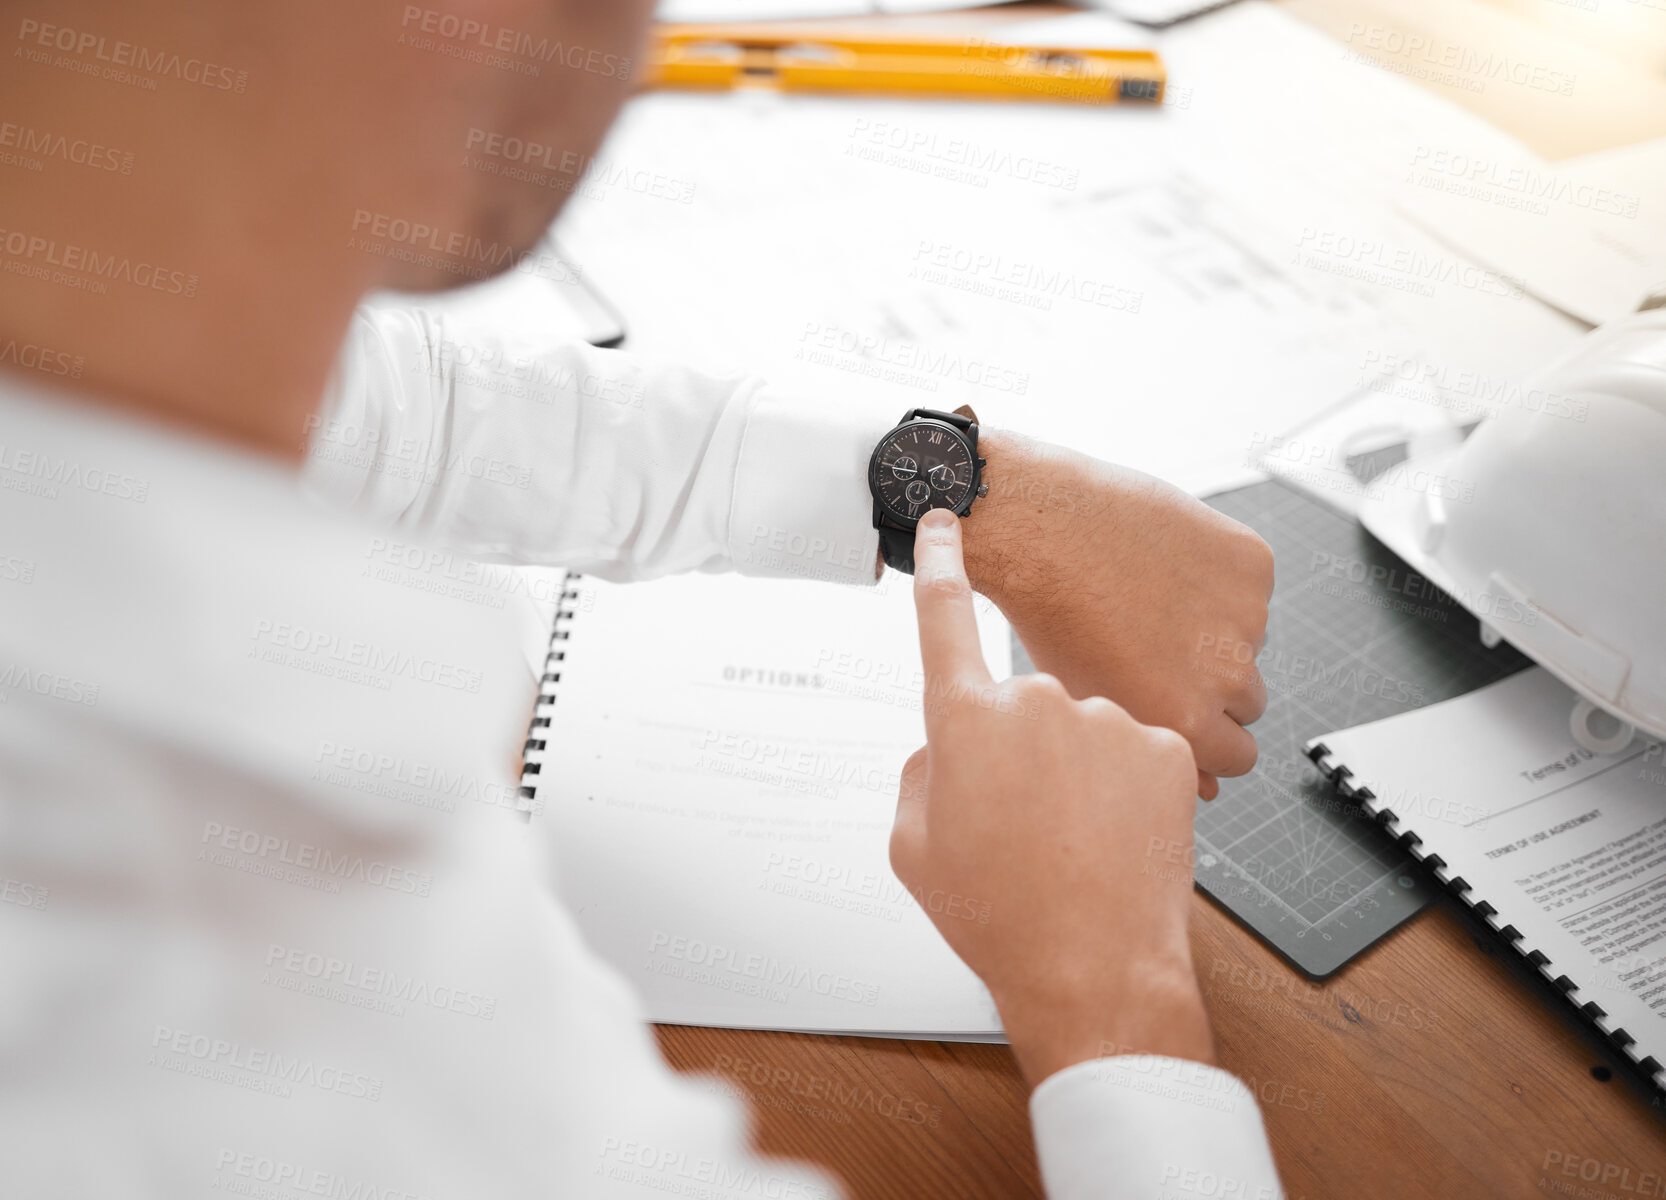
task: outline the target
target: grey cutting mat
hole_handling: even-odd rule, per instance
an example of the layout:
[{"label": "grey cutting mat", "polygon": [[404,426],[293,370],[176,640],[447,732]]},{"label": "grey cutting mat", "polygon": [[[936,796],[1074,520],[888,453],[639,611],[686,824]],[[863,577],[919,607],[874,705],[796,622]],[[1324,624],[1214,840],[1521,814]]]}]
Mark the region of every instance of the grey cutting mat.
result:
[{"label": "grey cutting mat", "polygon": [[[1265,649],[1257,659],[1270,694],[1266,713],[1254,727],[1261,758],[1251,775],[1222,781],[1219,798],[1197,807],[1196,826],[1196,883],[1309,978],[1328,976],[1429,903],[1437,892],[1376,822],[1338,795],[1301,751],[1307,739],[1462,694],[1519,670],[1529,661],[1505,644],[1489,651],[1480,644],[1476,619],[1417,575],[1352,519],[1274,479],[1214,496],[1207,503],[1256,530],[1273,549],[1277,571]],[[1030,669],[1027,656],[1015,644],[1016,669]]]},{"label": "grey cutting mat", "polygon": [[1505,644],[1491,651],[1482,646],[1476,619],[1408,567],[1354,520],[1276,480],[1216,495],[1210,505],[1256,530],[1274,550],[1277,573],[1266,646],[1259,660],[1269,693],[1268,712],[1254,728],[1262,758],[1249,777],[1223,781],[1219,799],[1199,806],[1195,824],[1198,885],[1311,978],[1331,974],[1429,903],[1435,890],[1378,825],[1335,791],[1301,751],[1308,739],[1462,694],[1528,666],[1530,661]]}]

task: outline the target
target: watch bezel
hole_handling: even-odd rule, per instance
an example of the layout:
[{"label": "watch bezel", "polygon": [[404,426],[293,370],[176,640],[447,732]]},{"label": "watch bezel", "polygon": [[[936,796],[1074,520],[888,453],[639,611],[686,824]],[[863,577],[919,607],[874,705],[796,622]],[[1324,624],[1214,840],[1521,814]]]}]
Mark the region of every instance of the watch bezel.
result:
[{"label": "watch bezel", "polygon": [[889,523],[898,528],[913,530],[918,527],[918,519],[899,513],[886,503],[880,492],[877,475],[882,449],[900,432],[922,426],[932,426],[947,431],[959,441],[966,450],[972,466],[971,484],[961,502],[950,509],[958,516],[965,516],[970,510],[981,483],[981,464],[976,445],[968,432],[949,422],[929,417],[919,417],[899,423],[877,440],[871,453],[867,475],[870,492],[874,500],[877,526],[880,514]]}]

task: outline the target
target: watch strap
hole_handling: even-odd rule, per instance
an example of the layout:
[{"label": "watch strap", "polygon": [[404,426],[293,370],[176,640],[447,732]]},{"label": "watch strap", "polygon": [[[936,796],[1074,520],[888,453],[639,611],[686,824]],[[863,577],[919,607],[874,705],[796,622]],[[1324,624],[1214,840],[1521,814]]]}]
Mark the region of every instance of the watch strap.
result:
[{"label": "watch strap", "polygon": [[[951,424],[963,431],[968,431],[976,422],[976,418],[959,412],[948,412],[923,408],[915,408],[904,415],[901,424],[922,418],[936,420]],[[968,407],[967,414],[971,411]]]},{"label": "watch strap", "polygon": [[881,524],[878,529],[880,550],[884,562],[890,568],[909,575],[914,574],[915,531],[902,529],[886,524]]}]

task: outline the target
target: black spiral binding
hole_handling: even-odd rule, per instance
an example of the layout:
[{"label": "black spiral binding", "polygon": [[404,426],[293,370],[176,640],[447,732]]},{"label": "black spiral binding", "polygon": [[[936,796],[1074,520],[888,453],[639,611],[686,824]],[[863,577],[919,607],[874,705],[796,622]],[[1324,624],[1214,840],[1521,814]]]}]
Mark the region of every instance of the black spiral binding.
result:
[{"label": "black spiral binding", "polygon": [[565,663],[571,623],[578,611],[580,574],[569,572],[564,576],[553,622],[549,647],[539,685],[539,691],[523,751],[523,767],[517,807],[527,821],[543,812],[543,803],[538,793],[547,745],[547,735],[557,698],[557,690]]},{"label": "black spiral binding", "polygon": [[1307,748],[1306,754],[1345,799],[1355,801],[1450,892],[1472,910],[1505,944],[1528,961],[1566,999],[1580,1017],[1599,1031],[1614,1047],[1632,1061],[1651,1079],[1659,1093],[1666,1096],[1666,1068],[1652,1056],[1638,1056],[1634,1039],[1623,1027],[1610,1028],[1606,1012],[1594,1001],[1580,1003],[1579,986],[1567,976],[1555,970],[1549,957],[1539,950],[1523,946],[1523,935],[1512,925],[1500,923],[1496,909],[1486,901],[1472,898],[1470,884],[1452,873],[1439,855],[1423,851],[1419,837],[1402,827],[1399,817],[1376,797],[1369,787],[1354,785],[1350,768],[1331,760],[1331,752],[1321,740]]}]

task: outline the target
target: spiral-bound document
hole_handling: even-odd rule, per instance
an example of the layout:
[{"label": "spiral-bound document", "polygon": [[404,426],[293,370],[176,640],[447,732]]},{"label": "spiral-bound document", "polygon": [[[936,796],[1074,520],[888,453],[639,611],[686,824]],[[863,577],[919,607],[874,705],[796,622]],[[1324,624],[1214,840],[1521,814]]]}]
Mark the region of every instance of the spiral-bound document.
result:
[{"label": "spiral-bound document", "polygon": [[[989,921],[990,906],[977,896],[907,890],[889,869],[888,847],[901,767],[924,741],[921,668],[910,580],[891,574],[875,589],[698,574],[624,586],[568,577],[527,752],[523,792],[536,822],[548,822],[562,891],[593,948],[616,967],[638,993],[651,1020],[670,1023],[977,1040],[998,1037],[1001,1023],[986,990],[940,937],[924,910],[955,920]],[[978,616],[986,657],[997,679],[1011,672],[1010,629],[985,605]]]},{"label": "spiral-bound document", "polygon": [[1326,736],[1308,744],[1308,754],[1339,786],[1402,840],[1440,880],[1560,990],[1577,1010],[1661,1087],[1666,1087],[1666,844],[1666,769],[1661,742],[1640,735],[1619,753],[1595,754],[1577,744],[1569,729],[1575,693],[1539,667],[1455,699]]}]

